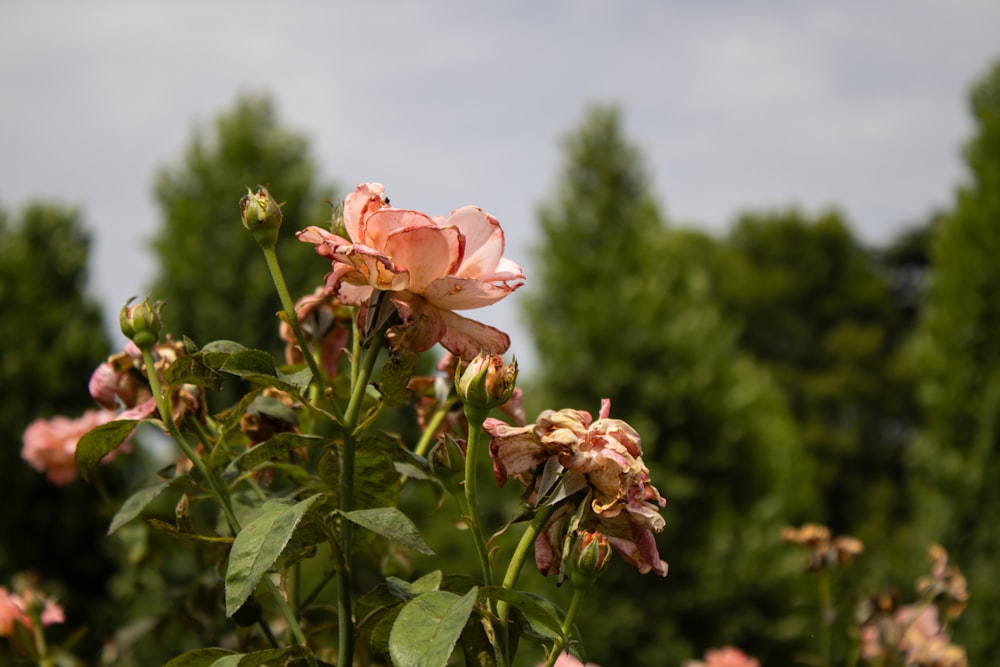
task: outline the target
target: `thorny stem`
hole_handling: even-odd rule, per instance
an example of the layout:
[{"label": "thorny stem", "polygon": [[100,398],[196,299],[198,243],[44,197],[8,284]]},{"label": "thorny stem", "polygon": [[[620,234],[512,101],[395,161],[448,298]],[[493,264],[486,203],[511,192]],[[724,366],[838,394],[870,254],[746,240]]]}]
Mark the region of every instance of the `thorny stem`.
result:
[{"label": "thorny stem", "polygon": [[[147,373],[148,380],[162,420],[171,435],[188,458],[201,477],[205,479],[222,510],[234,537],[240,530],[240,524],[232,509],[228,495],[217,478],[208,468],[184,436],[173,419],[170,393],[162,391],[156,371],[154,360],[150,349],[146,348],[141,350]],[[281,592],[268,575],[263,580],[283,615],[309,666],[318,667],[300,625]]]},{"label": "thorny stem", "polygon": [[546,662],[545,667],[552,667],[555,663],[559,656],[563,652],[564,644],[563,637],[568,637],[572,629],[574,621],[585,593],[585,589],[580,587],[575,587],[573,593],[572,598],[563,623],[561,627],[562,635],[555,642]]}]

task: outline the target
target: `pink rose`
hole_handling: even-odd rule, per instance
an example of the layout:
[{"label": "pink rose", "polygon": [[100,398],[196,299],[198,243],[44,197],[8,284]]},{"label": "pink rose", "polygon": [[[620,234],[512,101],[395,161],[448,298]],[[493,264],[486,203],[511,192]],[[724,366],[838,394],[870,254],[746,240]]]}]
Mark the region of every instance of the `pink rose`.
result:
[{"label": "pink rose", "polygon": [[706,651],[703,661],[688,661],[684,667],[760,667],[760,662],[755,658],[747,656],[744,652],[737,648],[731,647],[724,647],[717,649],[710,649]]},{"label": "pink rose", "polygon": [[[542,412],[535,423],[520,427],[512,426],[500,420],[489,418],[482,425],[491,438],[490,449],[496,481],[501,487],[511,476],[528,486],[526,497],[529,503],[537,502],[551,490],[542,487],[560,471],[565,497],[589,487],[591,498],[589,512],[584,513],[578,530],[594,530],[603,534],[616,552],[642,573],[654,572],[660,576],[667,576],[667,563],[660,559],[653,534],[663,529],[664,521],[659,511],[666,503],[649,479],[649,471],[641,459],[642,449],[638,433],[627,423],[610,417],[610,400],[604,399],[596,422],[588,412],[568,409]],[[562,539],[568,526],[556,519],[564,515],[557,511],[536,540],[536,563],[544,574],[560,572]]]},{"label": "pink rose", "polygon": [[[564,651],[556,660],[553,667],[600,667],[595,663],[583,663],[574,656]],[[546,661],[542,661],[535,667],[544,667]]]},{"label": "pink rose", "polygon": [[30,630],[34,627],[28,611],[31,606],[40,605],[40,620],[43,625],[50,625],[64,622],[64,613],[62,607],[52,600],[46,598],[34,590],[27,590],[23,596],[9,592],[6,587],[0,586],[0,637],[4,636],[13,637],[14,624],[18,623]]},{"label": "pink rose", "polygon": [[114,412],[107,410],[89,410],[76,420],[58,416],[48,420],[37,418],[24,430],[23,439],[22,458],[38,471],[45,473],[48,480],[58,486],[65,486],[76,478],[75,450],[79,439],[89,431],[114,419]]},{"label": "pink rose", "polygon": [[464,360],[470,360],[479,353],[502,354],[509,346],[509,337],[501,331],[458,315],[452,311],[473,309],[493,304],[522,285],[525,279],[520,266],[503,256],[505,244],[503,232],[497,220],[477,207],[468,206],[453,211],[447,219],[430,217],[420,212],[390,207],[380,183],[360,184],[345,200],[343,221],[348,240],[316,226],[299,231],[299,240],[315,244],[318,254],[332,259],[332,271],[327,277],[327,285],[344,304],[366,305],[376,290],[392,292],[391,299],[403,322],[402,333],[407,346],[419,353],[438,343]]},{"label": "pink rose", "polygon": [[[339,361],[348,342],[350,331],[338,320],[337,303],[327,288],[322,287],[301,298],[295,303],[295,310],[301,330],[308,343],[319,344],[319,366],[331,379],[337,374]],[[305,361],[291,326],[281,321],[279,328],[279,337],[286,343],[285,356],[287,364],[299,364]]]}]

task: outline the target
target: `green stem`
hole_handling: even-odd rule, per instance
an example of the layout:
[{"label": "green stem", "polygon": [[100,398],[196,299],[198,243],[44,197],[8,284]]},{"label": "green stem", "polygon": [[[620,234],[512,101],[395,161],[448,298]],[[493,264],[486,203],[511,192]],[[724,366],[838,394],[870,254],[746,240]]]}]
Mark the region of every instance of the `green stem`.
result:
[{"label": "green stem", "polygon": [[832,637],[832,625],[835,619],[835,611],[832,606],[831,581],[831,572],[825,568],[819,572],[818,593],[821,617],[820,634],[820,664],[824,667],[829,667],[831,663]]},{"label": "green stem", "polygon": [[[142,354],[147,372],[148,380],[162,420],[171,435],[188,458],[201,477],[205,479],[221,508],[234,536],[240,532],[240,524],[230,504],[229,497],[218,478],[209,470],[179,429],[172,416],[172,402],[169,393],[162,391],[156,372],[154,360],[150,348],[144,348]],[[282,613],[307,662],[310,667],[318,667],[300,626],[277,586],[268,576],[262,578]]]},{"label": "green stem", "polygon": [[438,430],[453,405],[454,400],[447,400],[439,405],[425,429],[420,440],[414,448],[414,453],[419,456],[425,457],[431,446],[434,441],[434,435]]},{"label": "green stem", "polygon": [[[513,590],[529,554],[538,535],[555,509],[554,505],[547,505],[537,509],[533,518],[521,537],[513,553],[502,582],[502,587],[509,590]],[[509,605],[503,601],[499,601],[497,607],[501,630],[505,629],[509,618]]]},{"label": "green stem", "polygon": [[559,637],[555,642],[546,662],[545,667],[552,667],[560,655],[563,651],[564,645],[563,637],[568,637],[570,633],[585,592],[585,588],[575,587],[573,593],[570,605],[561,628],[563,636]]},{"label": "green stem", "polygon": [[493,574],[482,528],[478,505],[476,465],[482,439],[485,434],[482,424],[486,416],[484,412],[466,405],[465,409],[469,427],[466,451],[464,502],[463,511],[466,515],[465,519],[472,533],[483,574],[484,584],[488,586],[493,585]]},{"label": "green stem", "polygon": [[[351,372],[354,382],[350,399],[344,417],[344,437],[341,452],[341,461],[339,498],[341,512],[350,512],[353,506],[355,457],[357,440],[357,428],[369,380],[380,352],[386,327],[375,333],[372,344],[359,365],[355,356],[356,372]],[[351,571],[352,523],[345,519],[340,522],[340,550],[343,562],[338,569],[338,601],[339,627],[338,665],[353,665],[354,639],[354,625],[352,607],[352,575]],[[355,351],[360,350],[360,346],[356,344]]]},{"label": "green stem", "polygon": [[312,373],[321,395],[325,396],[326,390],[326,383],[325,378],[317,363],[312,351],[301,330],[293,301],[289,292],[278,261],[275,248],[261,245],[265,260],[286,316],[286,321],[291,327],[305,359]]}]

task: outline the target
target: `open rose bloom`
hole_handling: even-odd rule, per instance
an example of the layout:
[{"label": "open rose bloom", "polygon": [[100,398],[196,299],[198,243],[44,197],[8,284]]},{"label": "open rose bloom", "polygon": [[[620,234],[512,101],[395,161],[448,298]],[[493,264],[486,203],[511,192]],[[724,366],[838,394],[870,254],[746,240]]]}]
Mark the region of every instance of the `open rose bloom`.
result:
[{"label": "open rose bloom", "polygon": [[[493,459],[495,479],[502,487],[510,476],[527,485],[526,501],[534,505],[549,496],[550,501],[561,502],[584,492],[590,503],[583,510],[579,529],[600,532],[617,553],[642,573],[652,572],[666,577],[668,564],[659,558],[654,535],[665,527],[659,510],[666,502],[650,482],[648,469],[643,462],[640,435],[624,421],[609,418],[610,400],[603,399],[598,419],[594,420],[588,412],[568,409],[542,412],[535,423],[520,428],[490,417],[484,423],[484,429],[491,435],[490,452]],[[569,517],[576,509],[570,501],[555,511],[536,541],[536,563],[544,574],[560,572],[562,540],[569,529]]]},{"label": "open rose bloom", "polygon": [[425,351],[437,343],[466,361],[480,353],[501,354],[509,348],[509,338],[504,332],[454,313],[494,304],[522,285],[525,280],[520,266],[503,256],[506,241],[498,221],[478,207],[468,206],[453,211],[448,218],[432,218],[421,212],[390,207],[381,184],[368,183],[359,185],[344,201],[343,223],[349,239],[314,226],[299,232],[299,240],[315,244],[318,254],[332,259],[332,271],[327,277],[327,287],[343,304],[367,306],[378,291],[387,292],[403,324],[394,333],[403,345],[417,352]]}]

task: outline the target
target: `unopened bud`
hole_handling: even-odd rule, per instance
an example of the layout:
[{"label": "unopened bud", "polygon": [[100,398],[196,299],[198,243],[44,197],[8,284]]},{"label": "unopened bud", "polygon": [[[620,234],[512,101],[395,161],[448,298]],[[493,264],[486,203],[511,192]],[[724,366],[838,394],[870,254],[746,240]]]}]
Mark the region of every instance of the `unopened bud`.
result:
[{"label": "unopened bud", "polygon": [[149,350],[155,345],[159,338],[159,334],[162,327],[160,312],[165,302],[150,303],[149,297],[134,306],[130,304],[136,297],[131,297],[121,309],[119,320],[122,333],[128,338],[133,341],[140,350]]},{"label": "unopened bud", "polygon": [[505,366],[502,356],[479,354],[464,369],[461,363],[456,367],[456,389],[459,396],[466,405],[479,410],[486,410],[503,405],[509,400],[514,390],[516,377],[518,372],[516,360]]},{"label": "unopened bud", "polygon": [[248,188],[247,194],[240,199],[241,214],[244,227],[253,232],[256,239],[261,246],[273,247],[276,243],[283,216],[279,205],[264,186],[259,186],[255,194]]},{"label": "unopened bud", "polygon": [[584,531],[579,533],[572,547],[572,556],[570,564],[570,579],[574,586],[581,588],[590,588],[610,564],[612,549],[605,535],[595,531]]},{"label": "unopened bud", "polygon": [[457,488],[460,481],[464,479],[466,453],[459,443],[447,433],[433,446],[428,454],[428,461],[432,472],[448,486]]}]

